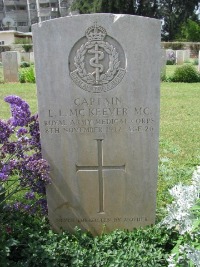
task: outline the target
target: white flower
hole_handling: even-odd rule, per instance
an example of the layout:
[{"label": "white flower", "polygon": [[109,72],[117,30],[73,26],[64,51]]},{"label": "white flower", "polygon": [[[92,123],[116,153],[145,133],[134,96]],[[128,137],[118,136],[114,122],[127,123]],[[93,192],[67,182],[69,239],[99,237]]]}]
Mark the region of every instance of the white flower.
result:
[{"label": "white flower", "polygon": [[169,205],[167,207],[168,214],[161,223],[167,225],[168,228],[176,227],[179,231],[180,234],[184,234],[186,232],[191,232],[193,225],[193,223],[195,219],[191,209],[199,198],[200,192],[200,166],[198,166],[196,171],[194,171],[192,178],[192,184],[188,186],[180,184],[179,185],[175,185],[173,188],[169,190],[170,194],[174,197],[174,201]]},{"label": "white flower", "polygon": [[186,253],[187,257],[187,259],[192,261],[192,262],[195,266],[200,267],[200,251],[186,244],[186,246],[185,244],[182,248],[182,251]]},{"label": "white flower", "polygon": [[175,256],[177,255],[174,253],[175,254],[171,254],[167,260],[169,264],[168,263],[168,267],[176,267]]}]

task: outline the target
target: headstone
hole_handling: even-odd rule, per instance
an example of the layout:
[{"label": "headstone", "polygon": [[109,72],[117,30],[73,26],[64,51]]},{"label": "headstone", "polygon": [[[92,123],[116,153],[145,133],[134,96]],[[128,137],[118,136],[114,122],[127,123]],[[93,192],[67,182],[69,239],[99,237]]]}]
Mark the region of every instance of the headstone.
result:
[{"label": "headstone", "polygon": [[166,50],[165,49],[161,49],[161,80],[165,79],[166,75]]},{"label": "headstone", "polygon": [[181,50],[176,50],[176,64],[178,65],[182,65],[184,62],[183,52],[185,51]]},{"label": "headstone", "polygon": [[200,73],[200,50],[199,50],[198,63],[198,70]]},{"label": "headstone", "polygon": [[30,63],[34,63],[34,53],[32,52],[30,52]]},{"label": "headstone", "polygon": [[166,62],[167,60],[166,64],[174,65],[176,62],[176,55],[175,51],[171,49],[167,49],[166,52]]},{"label": "headstone", "polygon": [[183,62],[186,62],[190,60],[190,50],[184,50],[183,53]]},{"label": "headstone", "polygon": [[29,62],[30,64],[30,52],[23,52],[19,53],[21,54],[21,61]]},{"label": "headstone", "polygon": [[2,52],[2,62],[3,66],[4,82],[18,82],[19,80],[18,71],[18,67],[20,63],[20,57],[19,52],[13,51],[11,52]]},{"label": "headstone", "polygon": [[43,22],[33,27],[34,54],[35,54],[41,140],[43,156],[50,163],[52,184],[47,187],[47,194],[49,218],[52,225],[55,230],[62,228],[71,231],[77,226],[84,230],[88,230],[94,234],[100,234],[103,230],[107,232],[117,229],[130,229],[155,223],[158,153],[159,109],[160,63],[160,21],[153,19],[127,15],[101,14],[93,14],[60,18],[55,20]]}]

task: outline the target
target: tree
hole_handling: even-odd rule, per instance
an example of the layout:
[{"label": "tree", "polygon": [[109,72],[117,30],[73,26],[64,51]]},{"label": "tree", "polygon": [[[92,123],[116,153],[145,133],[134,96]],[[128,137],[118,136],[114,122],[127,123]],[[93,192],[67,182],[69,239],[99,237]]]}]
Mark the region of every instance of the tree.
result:
[{"label": "tree", "polygon": [[185,41],[194,42],[200,42],[200,22],[197,22],[193,20],[189,19],[188,18],[187,22],[186,22],[182,25],[180,34],[177,38]]},{"label": "tree", "polygon": [[156,15],[155,12],[156,12],[158,8],[159,0],[107,0],[75,0],[74,5],[73,3],[72,9],[77,9],[79,10],[81,14],[86,13],[99,12],[103,13],[130,14],[146,16],[152,17]]},{"label": "tree", "polygon": [[149,17],[160,19],[162,20],[162,36],[163,40],[168,41],[174,40],[180,30],[183,23],[194,14],[195,9],[200,5],[199,0],[76,0],[72,8],[77,9],[82,13],[90,13],[99,12],[103,13],[130,14]]},{"label": "tree", "polygon": [[95,13],[101,12],[101,7],[102,1],[100,0],[101,1],[95,0],[75,0],[72,5],[71,9],[74,10],[80,10],[78,11],[82,14]]},{"label": "tree", "polygon": [[180,32],[182,24],[189,18],[194,14],[195,7],[196,8],[197,8],[199,4],[199,0],[161,0],[160,3],[160,17],[161,15],[163,21],[162,34],[163,40],[167,41],[171,41],[175,39],[176,35]]}]

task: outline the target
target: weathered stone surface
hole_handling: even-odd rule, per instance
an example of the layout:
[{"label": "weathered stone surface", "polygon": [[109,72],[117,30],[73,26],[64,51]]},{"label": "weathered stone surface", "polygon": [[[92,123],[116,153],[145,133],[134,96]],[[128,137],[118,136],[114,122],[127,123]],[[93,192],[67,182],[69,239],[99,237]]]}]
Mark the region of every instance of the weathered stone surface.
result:
[{"label": "weathered stone surface", "polygon": [[176,64],[178,65],[182,65],[184,63],[184,59],[183,54],[184,56],[184,50],[176,50]]},{"label": "weathered stone surface", "polygon": [[166,50],[165,49],[161,49],[161,79],[164,79],[166,75]]},{"label": "weathered stone surface", "polygon": [[190,50],[184,50],[183,53],[183,61],[185,62],[189,60],[190,58]]},{"label": "weathered stone surface", "polygon": [[21,61],[25,61],[30,63],[34,63],[34,53],[32,52],[21,52]]},{"label": "weathered stone surface", "polygon": [[32,52],[30,52],[30,63],[34,63],[34,53]]},{"label": "weathered stone surface", "polygon": [[18,71],[18,67],[20,63],[20,56],[19,52],[11,51],[13,52],[2,52],[2,60],[3,66],[4,82],[18,82],[19,80]]},{"label": "weathered stone surface", "polygon": [[155,216],[157,180],[158,146],[159,112],[160,50],[160,22],[153,19],[127,15],[98,14],[67,17],[45,22],[33,26],[34,54],[35,54],[40,123],[43,155],[49,162],[51,166],[52,183],[47,189],[49,216],[53,228],[57,230],[61,227],[72,231],[76,225],[95,234],[101,233],[105,226],[105,231],[111,231],[118,228],[123,229],[129,229],[154,223]]}]

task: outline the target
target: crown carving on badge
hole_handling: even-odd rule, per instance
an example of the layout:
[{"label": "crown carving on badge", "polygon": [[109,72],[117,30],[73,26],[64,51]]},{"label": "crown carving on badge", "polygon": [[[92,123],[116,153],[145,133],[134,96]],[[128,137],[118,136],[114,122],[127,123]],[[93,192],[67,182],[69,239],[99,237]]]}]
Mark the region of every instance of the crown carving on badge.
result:
[{"label": "crown carving on badge", "polygon": [[106,30],[102,27],[97,25],[96,21],[93,26],[89,27],[86,31],[86,37],[87,37],[89,41],[103,41],[105,37],[107,34]]}]

